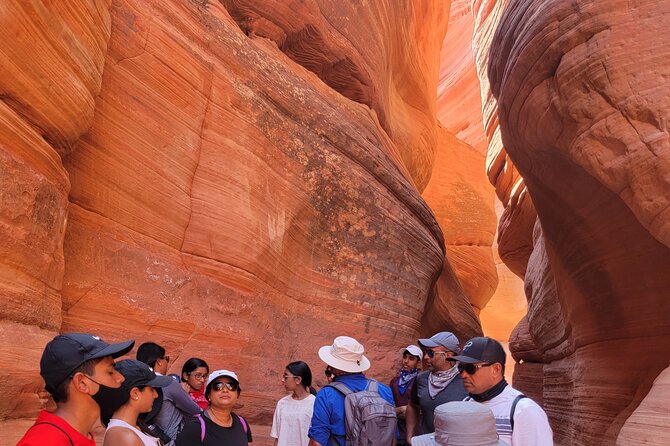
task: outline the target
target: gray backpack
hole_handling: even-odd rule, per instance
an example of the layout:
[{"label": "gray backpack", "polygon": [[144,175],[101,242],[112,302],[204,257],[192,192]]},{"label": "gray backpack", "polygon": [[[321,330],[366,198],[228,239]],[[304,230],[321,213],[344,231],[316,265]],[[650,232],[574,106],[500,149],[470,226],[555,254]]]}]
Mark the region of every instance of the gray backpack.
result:
[{"label": "gray backpack", "polygon": [[379,395],[377,381],[370,380],[365,391],[354,392],[342,382],[333,382],[329,384],[345,396],[345,410],[346,446],[389,446],[393,444],[396,430],[397,420],[394,406]]}]

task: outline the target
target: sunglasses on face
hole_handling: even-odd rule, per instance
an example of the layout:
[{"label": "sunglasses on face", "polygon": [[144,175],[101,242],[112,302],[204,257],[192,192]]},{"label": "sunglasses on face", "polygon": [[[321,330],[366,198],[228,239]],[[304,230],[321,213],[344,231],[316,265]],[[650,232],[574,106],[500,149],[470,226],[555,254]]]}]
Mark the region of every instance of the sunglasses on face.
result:
[{"label": "sunglasses on face", "polygon": [[236,391],[238,388],[238,384],[234,382],[224,382],[220,381],[215,383],[212,386],[212,390],[217,391],[221,391],[225,388],[229,391]]},{"label": "sunglasses on face", "polygon": [[282,377],[282,378],[285,382],[288,379],[293,378],[297,378],[297,376],[285,374]]},{"label": "sunglasses on face", "polygon": [[159,358],[162,359],[166,361],[166,362],[170,362],[170,356],[168,355],[166,355]]},{"label": "sunglasses on face", "polygon": [[427,349],[426,351],[425,349],[425,353],[429,358],[433,358],[436,354],[447,354],[447,352],[441,351],[435,351]]},{"label": "sunglasses on face", "polygon": [[457,367],[458,367],[458,372],[460,373],[465,372],[469,374],[470,375],[474,375],[477,371],[483,367],[487,367],[492,365],[494,365],[489,363],[487,364],[469,364],[459,363]]},{"label": "sunglasses on face", "polygon": [[203,380],[205,379],[207,375],[199,372],[189,372],[187,374],[197,380]]}]

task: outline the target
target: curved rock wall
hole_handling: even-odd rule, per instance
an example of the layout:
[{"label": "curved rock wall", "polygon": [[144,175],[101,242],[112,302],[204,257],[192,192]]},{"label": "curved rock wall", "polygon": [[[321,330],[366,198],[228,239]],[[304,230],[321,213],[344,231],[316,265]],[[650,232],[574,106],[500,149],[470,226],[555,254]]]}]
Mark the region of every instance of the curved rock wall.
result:
[{"label": "curved rock wall", "polygon": [[[435,119],[439,52],[447,28],[448,7],[438,2],[374,3],[344,10],[340,2],[167,2],[82,0],[75,4],[16,2],[0,11],[0,126],[1,200],[0,287],[4,305],[0,313],[0,366],[11,371],[20,357],[21,373],[8,375],[12,382],[0,404],[1,444],[13,444],[47,400],[36,368],[44,343],[58,331],[92,331],[111,341],[131,337],[164,343],[174,361],[170,372],[177,372],[189,356],[203,356],[212,366],[236,369],[245,383],[242,412],[255,423],[266,424],[282,391],[279,378],[286,363],[298,358],[307,360],[321,377],[316,349],[341,333],[354,334],[365,346],[374,365],[370,373],[384,379],[390,377],[398,346],[416,340],[426,312],[447,286],[452,309],[430,318],[435,327],[457,330],[453,325],[467,319],[463,337],[481,332],[469,299],[483,305],[496,282],[491,256],[486,254],[495,222],[485,191],[477,190],[467,198],[483,213],[481,224],[475,215],[451,222],[447,250],[459,240],[458,231],[476,246],[481,264],[456,268],[452,276],[444,276],[445,245],[440,224],[420,194],[431,178],[436,151],[445,141]],[[469,157],[471,148],[449,139],[452,159],[460,149]],[[463,162],[459,175],[467,182],[469,164]],[[441,162],[436,179],[453,167]],[[264,443],[262,428],[254,441]],[[21,332],[21,346],[12,341]]]},{"label": "curved rock wall", "polygon": [[[649,1],[575,2],[509,0],[490,48],[489,78],[499,106],[499,119],[504,147],[524,181],[539,220],[525,267],[526,292],[529,298],[529,315],[515,332],[512,350],[517,360],[528,361],[528,366],[515,369],[515,377],[532,392],[542,391],[543,403],[552,421],[557,445],[609,445],[629,439],[631,429],[620,430],[651,388],[659,373],[668,366],[670,345],[665,292],[670,284],[666,266],[670,264],[667,207],[670,147],[665,123],[670,113],[670,68],[665,61],[670,45],[659,37],[670,23],[670,10],[666,4]],[[648,444],[665,444],[663,434],[648,433]]]}]

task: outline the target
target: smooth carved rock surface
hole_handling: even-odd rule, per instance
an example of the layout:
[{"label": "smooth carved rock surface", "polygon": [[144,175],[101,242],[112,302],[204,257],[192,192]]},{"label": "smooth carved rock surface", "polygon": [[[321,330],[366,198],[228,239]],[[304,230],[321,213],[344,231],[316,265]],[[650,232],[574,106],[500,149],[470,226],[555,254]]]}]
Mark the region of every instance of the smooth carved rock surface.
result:
[{"label": "smooth carved rock surface", "polygon": [[110,30],[107,2],[79,1],[64,4],[52,1],[48,8],[36,2],[9,1],[0,8],[0,143],[0,302],[0,366],[4,372],[0,419],[13,418],[10,422],[0,421],[0,444],[14,444],[35,416],[37,408],[47,403],[42,381],[38,374],[39,360],[44,344],[60,330],[62,319],[61,294],[64,266],[63,244],[66,228],[70,182],[59,155],[66,153],[88,127],[93,117],[95,96],[100,89],[103,61]]},{"label": "smooth carved rock surface", "polygon": [[[481,153],[486,153],[487,147],[500,141],[499,131],[494,139],[485,132],[483,118],[489,116],[482,112],[482,103],[495,102],[490,92],[486,74],[487,50],[497,22],[485,20],[489,11],[480,11],[481,5],[464,0],[454,0],[450,5],[449,24],[442,48],[438,93],[437,116],[446,129]],[[498,244],[494,243],[493,249],[496,274],[488,273],[489,277],[497,276],[497,286],[493,295],[486,294],[486,299],[476,299],[476,308],[484,333],[506,342],[512,330],[526,312],[526,301],[523,291],[523,281],[509,270],[498,254]],[[514,250],[520,245],[516,240],[517,235],[524,234],[521,240],[530,242],[529,235],[514,230],[506,234],[502,252],[508,262],[517,255]],[[480,259],[485,263],[478,263],[466,255],[467,247],[455,255],[465,255],[462,260],[464,265],[479,265],[474,269],[490,268],[490,257]],[[477,175],[484,169],[480,166],[471,171],[476,182],[488,180]],[[455,269],[459,270],[456,257],[451,252],[449,258]],[[497,120],[490,126],[497,128]],[[475,54],[480,60],[475,65]],[[450,230],[446,235],[458,233]],[[492,193],[490,188],[486,193]]]},{"label": "smooth carved rock surface", "polygon": [[442,40],[447,29],[450,2],[374,2],[365,7],[353,2],[315,0],[282,2],[250,0],[222,0],[223,3],[245,34],[268,39],[292,60],[314,73],[326,84],[346,97],[370,107],[374,112],[381,126],[393,141],[417,188],[422,191],[430,178],[437,135],[435,127],[437,78]]},{"label": "smooth carved rock surface", "polygon": [[[245,26],[243,2],[89,2],[74,5],[19,3],[1,10],[2,31],[0,84],[0,132],[5,143],[0,147],[1,181],[0,228],[4,243],[0,244],[3,305],[0,324],[3,369],[10,371],[18,356],[28,363],[12,392],[0,405],[1,444],[13,444],[45,401],[37,371],[39,354],[46,340],[59,331],[93,331],[111,342],[130,337],[164,343],[173,359],[172,373],[190,356],[202,356],[213,366],[237,370],[244,385],[242,413],[255,423],[267,424],[282,389],[279,379],[285,364],[300,357],[313,365],[318,386],[323,385],[316,349],[344,332],[362,340],[373,363],[371,375],[388,379],[398,346],[418,338],[426,308],[439,291],[432,291],[446,261],[441,227],[418,192],[429,182],[438,138],[434,107],[441,46],[449,13],[439,2],[341,10],[339,2],[294,2],[288,16],[283,3],[264,4],[252,27]],[[470,318],[464,334],[479,333],[479,324],[463,289],[483,302],[494,285],[494,269],[482,264],[481,270],[459,268],[443,286],[454,289],[462,318],[451,319],[452,310],[430,318],[441,329]],[[486,229],[466,233],[490,244],[492,217],[489,205],[481,205]],[[9,340],[18,331],[25,337],[19,347]]]},{"label": "smooth carved rock surface", "polygon": [[633,446],[653,444],[670,444],[670,412],[667,407],[670,399],[670,369],[666,368],[655,380],[649,393],[627,420],[620,432],[616,444],[618,446]]},{"label": "smooth carved rock surface", "polygon": [[[505,150],[519,172],[532,199],[541,227],[541,244],[537,228],[527,266],[526,283],[529,300],[528,337],[543,356],[543,400],[559,445],[614,445],[625,422],[652,388],[652,383],[666,366],[670,350],[670,328],[667,323],[670,254],[667,211],[670,153],[665,125],[670,109],[670,67],[666,62],[670,43],[657,37],[670,25],[669,5],[648,1],[578,2],[509,0],[490,50],[489,78],[498,103],[500,126]],[[650,432],[648,444],[666,444],[663,430],[657,436]],[[620,367],[611,367],[623,358],[636,358]]]},{"label": "smooth carved rock surface", "polygon": [[495,213],[493,207],[493,188],[487,184],[484,168],[484,156],[443,128],[440,128],[435,164],[431,180],[422,195],[435,214],[444,234],[446,249],[445,267],[435,289],[435,296],[425,314],[431,316],[424,322],[423,333],[440,331],[441,320],[448,319],[463,341],[482,332],[476,315],[484,308],[496,289],[498,279],[491,247],[495,228]]},{"label": "smooth carved rock surface", "polygon": [[438,88],[437,116],[444,127],[458,138],[473,147],[479,152],[483,154],[487,153],[488,142],[485,135],[481,109],[480,86],[472,50],[474,26],[474,16],[471,10],[471,0],[452,0],[450,10],[448,27],[441,50],[441,60]]}]

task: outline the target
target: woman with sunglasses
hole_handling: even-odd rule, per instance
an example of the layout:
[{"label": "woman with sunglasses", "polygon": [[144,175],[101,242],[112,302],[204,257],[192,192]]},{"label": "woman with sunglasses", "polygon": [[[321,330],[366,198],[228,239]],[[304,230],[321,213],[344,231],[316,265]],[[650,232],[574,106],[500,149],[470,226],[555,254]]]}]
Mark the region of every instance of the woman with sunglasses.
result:
[{"label": "woman with sunglasses", "polygon": [[252,442],[252,434],[249,426],[245,419],[232,411],[238,401],[241,390],[238,378],[234,372],[226,370],[218,370],[209,375],[205,389],[205,395],[210,404],[208,408],[200,415],[190,422],[186,424],[176,440],[176,446],[250,446]]},{"label": "woman with sunglasses", "polygon": [[208,409],[209,404],[204,394],[205,386],[205,382],[209,373],[209,368],[207,363],[203,360],[199,358],[191,358],[183,364],[181,376],[182,386],[189,394],[191,398],[195,401],[202,410]]},{"label": "woman with sunglasses", "polygon": [[[158,438],[151,436],[145,425],[138,419],[140,414],[150,412],[155,399],[158,395],[155,388],[162,388],[171,384],[172,378],[155,374],[149,366],[137,360],[128,359],[116,362],[116,368],[124,377],[124,381],[119,389],[108,389],[105,393],[105,397],[99,401],[103,422],[107,427],[102,446],[158,446],[162,444]],[[104,414],[112,412],[111,419]]]},{"label": "woman with sunglasses", "polygon": [[282,379],[285,390],[291,393],[278,401],[274,415],[271,432],[275,446],[307,446],[309,442],[308,432],[313,412],[315,397],[310,391],[312,378],[312,374],[308,365],[302,361],[295,361],[286,366]]}]

